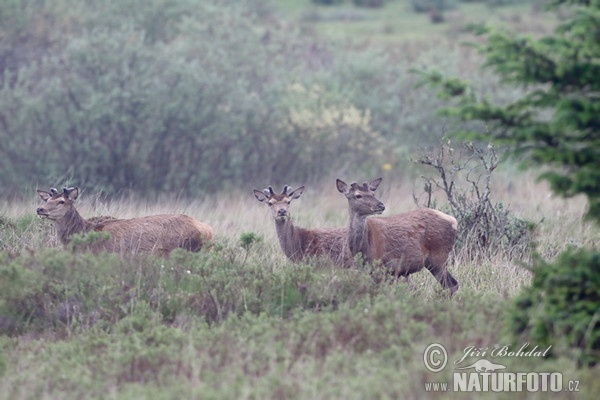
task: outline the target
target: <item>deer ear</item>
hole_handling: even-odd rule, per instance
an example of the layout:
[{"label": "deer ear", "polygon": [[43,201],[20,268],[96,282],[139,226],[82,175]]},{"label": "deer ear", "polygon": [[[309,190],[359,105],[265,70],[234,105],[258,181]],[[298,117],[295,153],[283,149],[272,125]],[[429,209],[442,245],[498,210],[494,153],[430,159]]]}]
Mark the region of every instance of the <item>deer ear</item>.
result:
[{"label": "deer ear", "polygon": [[[263,192],[256,189],[253,190],[254,195],[258,201],[263,202],[268,201],[269,197]],[[266,188],[265,191],[267,191]]]},{"label": "deer ear", "polygon": [[378,187],[382,181],[382,177],[381,177],[379,178],[378,178],[369,183],[369,188],[371,191],[375,191]]},{"label": "deer ear", "polygon": [[343,193],[343,194],[347,193],[348,189],[348,185],[343,181],[339,179],[336,179],[336,186],[339,192]]},{"label": "deer ear", "polygon": [[42,200],[46,202],[46,201],[52,197],[52,194],[48,192],[41,190],[37,190],[38,195],[42,198]]},{"label": "deer ear", "polygon": [[[293,191],[291,186],[287,185],[285,185],[283,190],[282,195],[290,196]],[[304,190],[304,186],[303,186],[296,189],[294,190],[302,189],[301,192]]]},{"label": "deer ear", "polygon": [[292,191],[287,193],[288,196],[292,199],[297,199],[302,195],[305,188],[304,186],[301,186]]},{"label": "deer ear", "polygon": [[67,187],[63,188],[63,193],[64,197],[72,201],[76,200],[78,197],[79,192],[79,188],[78,187],[66,188]]}]

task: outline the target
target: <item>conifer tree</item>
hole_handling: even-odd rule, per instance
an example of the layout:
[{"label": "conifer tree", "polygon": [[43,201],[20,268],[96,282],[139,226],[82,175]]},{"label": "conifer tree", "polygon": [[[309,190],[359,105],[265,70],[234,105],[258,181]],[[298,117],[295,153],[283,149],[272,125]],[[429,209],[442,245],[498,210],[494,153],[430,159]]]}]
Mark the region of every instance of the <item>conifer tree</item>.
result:
[{"label": "conifer tree", "polygon": [[[488,140],[506,145],[527,165],[544,167],[543,178],[549,182],[553,191],[565,197],[584,194],[589,202],[588,217],[600,225],[600,0],[552,0],[549,9],[565,8],[570,14],[569,18],[560,24],[554,33],[540,38],[526,37],[502,30],[479,27],[479,32],[488,38],[479,48],[486,60],[485,64],[499,76],[503,84],[523,87],[525,94],[509,104],[496,104],[476,93],[467,83],[456,78],[446,78],[436,72],[423,73],[426,82],[438,86],[442,95],[457,102],[443,111],[448,115],[454,115],[465,121],[483,121],[487,129],[462,132],[463,137]],[[529,342],[552,348],[552,354],[571,357],[581,366],[591,366],[600,362],[600,250],[568,248],[554,260],[549,263],[536,256],[531,267],[534,275],[531,286],[515,297],[506,315],[506,336],[516,345]]]},{"label": "conifer tree", "polygon": [[425,73],[425,81],[439,86],[443,95],[456,100],[455,106],[444,110],[445,115],[455,115],[465,121],[476,120],[486,122],[486,132],[461,132],[467,137],[495,141],[509,146],[514,154],[521,155],[526,165],[544,166],[548,170],[541,176],[549,182],[554,192],[567,197],[583,194],[589,199],[588,216],[600,223],[600,0],[554,0],[549,4],[548,9],[566,8],[570,14],[570,18],[559,25],[553,34],[537,38],[520,35],[508,31],[479,26],[476,33],[487,36],[485,43],[477,46],[486,59],[485,66],[492,69],[501,79],[504,84],[519,86],[526,90],[526,95],[508,104],[498,105],[479,95],[465,82],[455,78],[446,78],[437,72]]}]

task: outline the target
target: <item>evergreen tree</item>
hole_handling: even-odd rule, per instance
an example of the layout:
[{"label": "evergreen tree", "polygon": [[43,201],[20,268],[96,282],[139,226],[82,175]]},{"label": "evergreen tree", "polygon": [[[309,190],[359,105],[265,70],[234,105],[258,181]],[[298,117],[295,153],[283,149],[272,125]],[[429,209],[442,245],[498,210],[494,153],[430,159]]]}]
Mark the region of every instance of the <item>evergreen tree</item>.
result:
[{"label": "evergreen tree", "polygon": [[[462,132],[463,136],[505,144],[528,165],[543,166],[546,170],[542,177],[550,182],[553,192],[567,197],[583,193],[589,200],[588,216],[600,224],[600,0],[553,0],[548,8],[568,7],[570,18],[560,24],[553,34],[538,38],[526,37],[502,30],[479,27],[479,33],[486,35],[487,41],[478,47],[486,59],[485,65],[498,74],[504,84],[520,86],[525,89],[525,94],[514,102],[499,105],[479,96],[468,84],[456,78],[446,78],[436,72],[424,73],[426,82],[439,86],[441,95],[457,101],[454,105],[445,109],[445,114],[457,116],[464,121],[483,121],[487,128],[484,132],[474,130]],[[600,252],[596,249],[568,249],[550,264],[538,257],[533,262],[534,279],[531,286],[517,296],[507,314],[506,325],[508,337],[514,345],[531,342],[544,346],[552,345],[552,355],[569,355],[582,366],[596,365],[600,360]]]},{"label": "evergreen tree", "polygon": [[542,177],[550,182],[553,192],[565,196],[586,195],[589,201],[588,216],[600,223],[600,0],[553,0],[548,8],[568,7],[571,17],[559,25],[554,33],[540,38],[525,37],[511,32],[481,26],[477,27],[477,33],[487,35],[487,41],[478,47],[487,59],[485,65],[499,75],[503,83],[524,87],[527,94],[510,104],[497,105],[478,95],[464,82],[455,78],[445,78],[438,72],[426,73],[426,82],[440,85],[442,94],[458,100],[456,106],[445,110],[446,115],[455,115],[464,120],[484,120],[488,129],[484,132],[462,132],[469,137],[494,141],[511,146],[514,153],[521,155],[526,164],[551,167]]}]

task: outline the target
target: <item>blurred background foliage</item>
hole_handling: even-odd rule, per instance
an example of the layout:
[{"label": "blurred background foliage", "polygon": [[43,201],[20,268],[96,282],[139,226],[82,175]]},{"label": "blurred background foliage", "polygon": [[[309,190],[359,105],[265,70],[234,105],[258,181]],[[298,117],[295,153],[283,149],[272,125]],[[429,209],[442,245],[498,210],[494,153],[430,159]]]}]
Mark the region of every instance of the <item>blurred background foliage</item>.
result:
[{"label": "blurred background foliage", "polygon": [[[446,42],[413,47],[372,45],[357,41],[328,38],[297,19],[284,18],[272,2],[261,0],[7,0],[0,2],[0,184],[11,193],[29,194],[32,188],[76,184],[91,190],[116,194],[131,191],[141,195],[165,192],[188,196],[245,186],[309,181],[344,173],[377,174],[384,168],[401,174],[415,148],[438,141],[448,122],[435,114],[441,103],[426,89],[416,89],[411,67],[434,64],[451,74],[467,74],[497,97],[519,95],[497,89],[492,78],[484,76],[470,60],[475,56]],[[358,10],[391,7],[392,2],[341,2]],[[405,13],[412,14],[411,1],[403,2]]]}]

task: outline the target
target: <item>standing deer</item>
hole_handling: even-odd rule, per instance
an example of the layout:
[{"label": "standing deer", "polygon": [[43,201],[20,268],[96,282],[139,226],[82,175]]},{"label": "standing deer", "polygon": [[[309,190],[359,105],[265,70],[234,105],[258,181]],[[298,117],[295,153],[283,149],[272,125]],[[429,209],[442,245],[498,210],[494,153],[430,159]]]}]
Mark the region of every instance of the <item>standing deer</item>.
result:
[{"label": "standing deer", "polygon": [[68,243],[72,235],[96,231],[108,232],[111,238],[97,242],[92,245],[92,250],[105,250],[111,252],[126,253],[149,252],[162,255],[167,255],[176,248],[181,248],[191,251],[198,251],[212,240],[213,232],[211,227],[188,216],[180,214],[167,214],[128,219],[118,219],[110,217],[100,217],[87,220],[82,217],[75,208],[74,203],[79,194],[79,187],[65,188],[60,192],[53,188],[49,192],[38,190],[36,191],[45,202],[44,206],[37,208],[37,214],[55,221],[60,241],[64,244]]},{"label": "standing deer", "polygon": [[349,208],[349,226],[348,245],[352,258],[360,253],[364,262],[373,263],[379,260],[394,276],[406,276],[419,271],[424,267],[432,273],[442,286],[453,294],[459,287],[458,283],[447,270],[446,262],[455,242],[457,234],[457,222],[454,217],[433,209],[424,208],[386,218],[369,216],[382,213],[385,209],[384,204],[375,197],[374,192],[381,183],[382,177],[371,182],[360,185],[355,182],[349,186],[338,178],[336,182],[337,190],[347,197]]},{"label": "standing deer", "polygon": [[286,256],[293,262],[298,262],[305,258],[320,256],[328,256],[335,265],[345,265],[345,250],[348,233],[348,228],[327,228],[307,229],[294,226],[290,216],[289,208],[291,201],[300,197],[304,190],[304,185],[292,191],[289,186],[285,185],[281,194],[275,194],[271,186],[261,191],[254,189],[254,195],[258,201],[265,202],[270,207],[275,223],[276,230],[280,245]]}]

